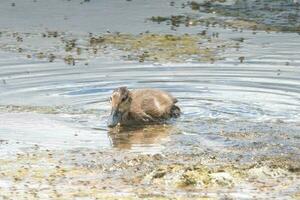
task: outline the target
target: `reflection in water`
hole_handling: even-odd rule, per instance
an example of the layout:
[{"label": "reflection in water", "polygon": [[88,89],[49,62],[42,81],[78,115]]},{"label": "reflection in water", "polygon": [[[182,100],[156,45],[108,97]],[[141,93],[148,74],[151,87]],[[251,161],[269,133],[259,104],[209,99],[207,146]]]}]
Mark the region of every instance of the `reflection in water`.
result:
[{"label": "reflection in water", "polygon": [[153,146],[151,145],[157,146],[168,139],[169,135],[175,131],[175,127],[171,125],[163,125],[159,124],[161,125],[151,125],[135,127],[117,127],[108,131],[108,134],[112,142],[112,146],[116,148],[123,149],[131,149],[136,146]]}]

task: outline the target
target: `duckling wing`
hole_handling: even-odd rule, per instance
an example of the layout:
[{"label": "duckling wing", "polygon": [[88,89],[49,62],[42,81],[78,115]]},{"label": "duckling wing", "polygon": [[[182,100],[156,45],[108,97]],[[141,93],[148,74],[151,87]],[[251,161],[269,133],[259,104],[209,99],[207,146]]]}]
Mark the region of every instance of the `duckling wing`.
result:
[{"label": "duckling wing", "polygon": [[174,105],[173,100],[170,95],[161,91],[156,92],[158,93],[154,93],[150,96],[144,99],[143,104],[143,110],[149,115],[155,118],[164,118],[169,116],[172,106]]},{"label": "duckling wing", "polygon": [[151,97],[151,98],[144,99],[143,103],[142,104],[142,110],[148,115],[149,115],[154,118],[159,118],[164,114],[163,105],[162,107],[162,102],[158,101],[155,97]]},{"label": "duckling wing", "polygon": [[131,94],[133,94],[131,112],[135,115],[140,115],[149,116],[154,119],[165,118],[170,116],[171,114],[171,110],[177,99],[173,97],[168,93],[160,90],[152,89],[145,89],[141,90],[136,90]]}]

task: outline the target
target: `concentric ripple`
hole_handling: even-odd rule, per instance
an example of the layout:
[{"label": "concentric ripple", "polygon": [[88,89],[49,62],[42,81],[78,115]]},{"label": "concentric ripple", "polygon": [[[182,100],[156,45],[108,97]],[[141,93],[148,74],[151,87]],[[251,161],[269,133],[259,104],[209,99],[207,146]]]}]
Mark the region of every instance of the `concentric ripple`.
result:
[{"label": "concentric ripple", "polygon": [[[7,53],[2,53],[0,63],[0,98],[2,117],[0,130],[2,138],[6,139],[13,138],[20,130],[36,139],[41,130],[33,124],[40,124],[38,115],[56,115],[55,122],[65,124],[68,128],[48,126],[48,132],[66,130],[67,135],[59,134],[52,136],[59,138],[63,145],[69,136],[78,140],[78,146],[85,146],[86,141],[79,137],[73,137],[79,133],[85,134],[87,133],[103,139],[97,143],[89,143],[90,146],[102,147],[117,146],[109,140],[115,136],[107,137],[106,118],[109,112],[108,97],[116,87],[127,85],[130,89],[143,88],[159,88],[170,92],[179,99],[179,105],[183,112],[182,117],[173,123],[177,128],[167,131],[170,137],[176,132],[204,137],[212,137],[212,132],[216,134],[213,139],[224,145],[223,139],[218,134],[225,126],[228,131],[238,131],[254,123],[261,124],[261,127],[251,128],[250,131],[259,131],[266,128],[266,123],[291,123],[298,126],[300,117],[300,65],[300,50],[296,44],[300,37],[294,34],[274,34],[260,33],[254,36],[249,33],[243,48],[236,52],[226,52],[226,58],[223,62],[211,63],[161,64],[144,64],[120,61],[114,61],[104,58],[92,60],[88,66],[82,64],[75,67],[68,66],[61,62],[50,63],[23,59]],[[136,134],[140,137],[125,141],[136,147],[153,146],[152,141],[158,145],[157,135],[150,134],[151,139],[147,138],[141,138],[141,134]],[[25,126],[23,120],[11,119],[7,112],[26,112],[25,118],[30,122]],[[236,59],[237,54],[248,55],[242,64]],[[41,138],[37,142],[47,145],[51,140],[45,141]],[[227,125],[234,122],[235,125],[231,127]],[[30,137],[26,142],[33,142]],[[121,140],[117,138],[118,147]],[[272,39],[268,36],[272,34]],[[29,127],[31,123],[33,127]],[[291,126],[287,124],[283,126]]]}]

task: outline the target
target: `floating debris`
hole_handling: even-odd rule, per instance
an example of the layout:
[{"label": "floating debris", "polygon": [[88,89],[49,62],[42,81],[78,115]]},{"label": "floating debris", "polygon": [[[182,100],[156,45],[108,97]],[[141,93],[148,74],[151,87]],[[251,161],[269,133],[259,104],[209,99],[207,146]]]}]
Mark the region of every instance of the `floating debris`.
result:
[{"label": "floating debris", "polygon": [[65,63],[67,63],[69,65],[73,65],[74,67],[75,63],[75,60],[73,56],[71,55],[69,55],[64,58]]},{"label": "floating debris", "polygon": [[40,52],[36,54],[36,57],[39,59],[44,59],[46,57],[44,53],[42,52]]},{"label": "floating debris", "polygon": [[49,62],[53,62],[55,60],[56,56],[55,55],[51,53],[51,55],[50,53],[48,57],[49,61]]},{"label": "floating debris", "polygon": [[76,39],[73,39],[64,41],[65,43],[65,51],[68,52],[72,51],[76,46]]},{"label": "floating debris", "polygon": [[245,58],[246,57],[242,56],[238,58],[241,64],[242,63],[243,63],[245,59]]}]

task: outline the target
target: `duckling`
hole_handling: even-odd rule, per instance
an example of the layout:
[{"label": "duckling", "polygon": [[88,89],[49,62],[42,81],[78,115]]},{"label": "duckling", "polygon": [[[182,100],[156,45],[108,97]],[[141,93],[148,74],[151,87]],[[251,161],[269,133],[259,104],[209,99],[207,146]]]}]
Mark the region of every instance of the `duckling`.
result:
[{"label": "duckling", "polygon": [[114,90],[110,98],[111,107],[112,107],[110,116],[108,120],[108,127],[114,127],[119,124],[122,125],[137,125],[151,123],[158,123],[163,121],[172,117],[178,117],[180,114],[180,108],[174,104],[177,104],[177,99],[172,96],[168,93],[164,91],[156,89],[140,89],[129,91],[127,87],[121,87]]}]

